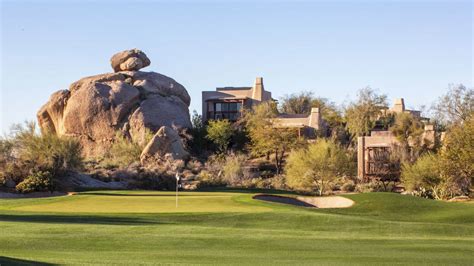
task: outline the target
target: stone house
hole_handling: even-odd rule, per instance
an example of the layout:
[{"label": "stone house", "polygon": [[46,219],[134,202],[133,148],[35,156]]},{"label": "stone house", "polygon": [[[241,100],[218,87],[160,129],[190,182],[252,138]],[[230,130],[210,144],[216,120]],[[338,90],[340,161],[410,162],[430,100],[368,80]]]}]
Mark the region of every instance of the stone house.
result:
[{"label": "stone house", "polygon": [[[252,87],[217,87],[215,91],[202,91],[202,117],[204,122],[214,119],[227,119],[231,121],[237,121],[241,116],[245,107],[249,109],[253,106],[266,101],[275,101],[272,97],[271,92],[265,90],[262,77],[257,77]],[[312,108],[310,115],[292,114],[280,114],[275,121],[275,127],[282,128],[294,128],[298,130],[298,134],[304,136],[311,138],[315,137],[317,132],[325,128],[325,124],[322,118],[318,108]]]}]

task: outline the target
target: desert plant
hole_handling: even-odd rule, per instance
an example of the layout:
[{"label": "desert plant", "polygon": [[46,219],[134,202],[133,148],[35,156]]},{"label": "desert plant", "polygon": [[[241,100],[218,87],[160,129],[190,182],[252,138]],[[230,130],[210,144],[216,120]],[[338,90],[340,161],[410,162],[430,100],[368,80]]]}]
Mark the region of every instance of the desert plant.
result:
[{"label": "desert plant", "polygon": [[145,129],[145,133],[142,141],[130,137],[124,136],[122,132],[117,132],[113,142],[102,163],[103,166],[125,168],[131,164],[140,161],[140,156],[142,151],[148,143],[153,137],[153,133],[149,129]]},{"label": "desert plant", "polygon": [[237,186],[241,184],[244,178],[244,164],[246,160],[247,159],[245,155],[240,154],[238,155],[232,155],[226,156],[222,171],[223,171],[223,180],[228,184],[232,186]]},{"label": "desert plant", "polygon": [[469,193],[470,188],[474,182],[474,114],[463,123],[459,123],[453,126],[447,131],[445,140],[443,144],[443,147],[440,152],[441,174],[450,178],[460,189],[466,193]]},{"label": "desert plant", "polygon": [[27,193],[41,191],[53,191],[54,186],[53,183],[53,176],[50,172],[44,171],[39,171],[31,175],[26,178],[16,186],[16,190],[19,192],[23,193]]},{"label": "desert plant", "polygon": [[441,199],[448,199],[460,193],[460,188],[455,179],[450,176],[443,173],[440,155],[434,154],[425,154],[418,159],[415,163],[411,164],[407,163],[403,164],[402,176],[402,180],[407,190],[416,195],[430,198]]},{"label": "desert plant", "polygon": [[[14,125],[10,134],[3,138],[0,143],[0,170],[3,174],[3,179],[18,184],[24,182],[18,189],[27,192],[33,183],[41,183],[34,173],[49,173],[52,179],[56,181],[63,177],[66,172],[72,170],[77,170],[82,168],[81,146],[78,140],[66,137],[62,137],[49,133],[39,134],[36,129],[36,124],[33,122],[28,122],[23,125]],[[51,182],[51,189],[52,189],[55,182]]]},{"label": "desert plant", "polygon": [[225,119],[223,120],[213,120],[209,121],[207,128],[207,134],[206,138],[212,141],[217,147],[219,153],[223,154],[226,152],[235,129],[232,128],[232,124],[229,120]]},{"label": "desert plant", "polygon": [[386,108],[387,104],[386,99],[386,95],[380,95],[375,91],[368,87],[363,89],[359,90],[358,95],[358,99],[354,102],[350,103],[345,112],[346,127],[350,134],[354,137],[359,136],[363,136],[367,135],[370,131],[374,127],[377,120],[380,119],[381,111]]},{"label": "desert plant", "polygon": [[356,185],[353,180],[349,180],[347,181],[341,186],[341,190],[347,192],[351,192],[355,191]]},{"label": "desert plant", "polygon": [[306,149],[301,149],[291,152],[288,158],[286,168],[287,184],[292,188],[303,191],[309,192],[317,190],[321,196],[324,193],[330,181],[334,180],[336,177],[343,176],[349,173],[348,167],[351,163],[344,150],[337,144],[332,141],[323,139],[319,139],[314,143],[310,144]]},{"label": "desert plant", "polygon": [[277,126],[277,113],[276,104],[272,102],[266,102],[252,108],[254,109],[245,113],[244,119],[250,140],[250,148],[253,156],[266,156],[270,159],[270,154],[274,154],[274,162],[276,170],[276,174],[281,174],[285,156],[290,150],[299,146],[303,143],[303,138],[298,136],[298,134],[296,130],[289,128],[282,128]]}]

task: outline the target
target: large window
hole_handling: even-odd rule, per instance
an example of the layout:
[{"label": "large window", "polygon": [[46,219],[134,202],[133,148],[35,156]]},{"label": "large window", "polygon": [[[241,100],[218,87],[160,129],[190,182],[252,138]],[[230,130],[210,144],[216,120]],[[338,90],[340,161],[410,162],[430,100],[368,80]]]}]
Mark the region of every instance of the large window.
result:
[{"label": "large window", "polygon": [[216,102],[218,103],[214,103],[214,112],[210,112],[210,113],[209,117],[215,119],[227,119],[232,121],[236,121],[239,118],[241,113],[242,105],[240,102]]}]

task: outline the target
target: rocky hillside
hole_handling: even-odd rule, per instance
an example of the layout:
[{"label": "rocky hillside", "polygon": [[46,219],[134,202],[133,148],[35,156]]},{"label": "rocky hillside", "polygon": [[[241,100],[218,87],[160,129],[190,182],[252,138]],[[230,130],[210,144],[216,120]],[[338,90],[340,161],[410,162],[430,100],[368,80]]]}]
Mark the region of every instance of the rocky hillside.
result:
[{"label": "rocky hillside", "polygon": [[[83,146],[84,156],[89,157],[102,156],[110,146],[118,132],[139,142],[143,142],[146,129],[159,135],[151,141],[163,140],[163,133],[175,129],[191,127],[189,112],[190,97],[185,88],[173,79],[164,75],[154,72],[139,71],[151,63],[145,53],[137,49],[133,49],[120,52],[112,56],[110,61],[114,72],[97,75],[83,78],[71,84],[68,90],[61,90],[52,94],[49,100],[38,112],[37,116],[41,130],[63,136],[69,136],[78,138]],[[161,153],[168,149],[175,153],[175,157],[183,157],[183,151],[180,139],[176,138],[176,134],[169,134],[173,139],[168,139],[160,144]],[[158,134],[158,130],[164,127]]]}]

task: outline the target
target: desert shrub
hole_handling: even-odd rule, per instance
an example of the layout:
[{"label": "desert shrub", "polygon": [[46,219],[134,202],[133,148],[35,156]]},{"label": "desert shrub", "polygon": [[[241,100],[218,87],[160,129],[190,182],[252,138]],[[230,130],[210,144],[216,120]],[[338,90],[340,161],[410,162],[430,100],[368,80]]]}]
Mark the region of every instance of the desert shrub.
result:
[{"label": "desert shrub", "polygon": [[425,154],[412,164],[405,163],[402,169],[402,180],[406,189],[415,195],[429,198],[442,199],[448,199],[460,194],[461,194],[461,190],[455,179],[448,175],[443,174],[442,155],[432,154]]},{"label": "desert shrub", "polygon": [[317,190],[321,196],[328,187],[328,185],[338,177],[342,177],[349,173],[348,166],[352,163],[343,149],[337,144],[330,140],[319,139],[314,143],[308,145],[307,149],[300,149],[291,152],[287,160],[286,173],[287,183],[291,188],[302,191],[309,192]]},{"label": "desert shrub", "polygon": [[244,179],[244,166],[246,159],[247,159],[245,155],[240,154],[238,155],[232,155],[226,156],[225,160],[225,164],[224,164],[222,169],[223,175],[223,180],[228,184],[232,186],[237,186],[241,184]]},{"label": "desert shrub", "polygon": [[41,171],[34,173],[26,178],[16,186],[16,190],[19,192],[23,193],[27,193],[41,191],[52,191],[54,186],[53,185],[53,177],[51,173],[46,171],[45,172]]},{"label": "desert shrub", "polygon": [[82,167],[81,145],[76,139],[65,137],[60,137],[53,134],[40,134],[36,133],[36,127],[34,123],[29,123],[26,127],[18,126],[15,127],[13,141],[17,154],[16,159],[24,163],[29,169],[46,170],[50,172],[54,177],[61,174],[68,170],[73,170]]},{"label": "desert shrub", "polygon": [[274,189],[283,190],[287,189],[286,181],[286,177],[283,175],[276,175],[268,179],[270,183],[270,187]]},{"label": "desert shrub", "polygon": [[356,186],[354,182],[355,181],[349,180],[347,181],[341,186],[341,190],[347,192],[351,192],[355,191]]},{"label": "desert shrub", "polygon": [[206,170],[204,170],[200,172],[198,176],[198,179],[200,182],[199,186],[202,187],[216,187],[225,186],[226,184],[223,180],[221,176],[213,174],[210,172]]},{"label": "desert shrub", "polygon": [[145,129],[144,141],[125,136],[121,132],[117,132],[114,141],[101,164],[110,168],[119,167],[124,168],[135,162],[139,162],[141,153],[144,148],[153,137],[152,133],[149,129]]},{"label": "desert shrub", "polygon": [[[0,140],[0,171],[2,174],[4,182],[8,181],[17,184],[24,183],[18,187],[21,191],[26,192],[33,190],[34,184],[38,184],[39,189],[42,185],[41,178],[45,178],[43,174],[37,177],[36,173],[49,173],[53,181],[57,181],[69,171],[81,169],[83,164],[81,153],[81,146],[78,140],[66,137],[60,137],[49,133],[40,134],[36,131],[36,123],[30,122],[23,125],[15,125],[12,129],[10,134]],[[55,182],[51,182],[51,186],[54,186]]]},{"label": "desert shrub", "polygon": [[145,171],[140,173],[134,178],[129,183],[129,187],[134,189],[163,190],[174,190],[176,187],[176,181],[175,176],[170,174],[151,171]]},{"label": "desert shrub", "polygon": [[184,168],[191,170],[193,174],[197,174],[202,170],[203,166],[201,162],[197,160],[190,160],[186,165],[186,167]]},{"label": "desert shrub", "polygon": [[[355,191],[358,192],[362,193],[375,192],[382,192],[387,190],[385,189],[381,182],[373,181],[371,182],[358,183],[355,187]],[[390,185],[387,186],[390,188]]]}]

